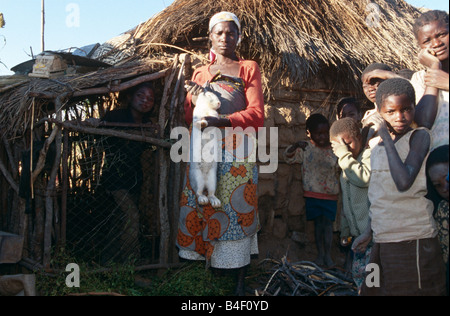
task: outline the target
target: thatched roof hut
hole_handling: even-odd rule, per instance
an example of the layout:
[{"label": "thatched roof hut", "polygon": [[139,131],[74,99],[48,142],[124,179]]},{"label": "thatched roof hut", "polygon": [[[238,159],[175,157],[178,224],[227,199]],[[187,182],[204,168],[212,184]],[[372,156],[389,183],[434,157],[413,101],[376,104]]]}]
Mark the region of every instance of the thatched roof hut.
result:
[{"label": "thatched roof hut", "polygon": [[[158,208],[160,240],[160,263],[170,262],[169,250],[176,232],[176,218],[169,218],[169,214],[176,217],[177,201],[181,175],[180,164],[171,163],[166,149],[171,145],[166,141],[170,128],[182,123],[184,93],[182,81],[197,64],[207,62],[208,42],[207,22],[214,13],[225,10],[235,12],[242,22],[243,40],[238,52],[244,58],[256,60],[261,65],[266,102],[266,127],[278,127],[279,152],[295,141],[305,139],[305,120],[311,112],[321,112],[334,119],[333,105],[339,97],[351,95],[362,95],[359,77],[362,69],[372,62],[384,62],[396,69],[406,68],[417,69],[415,40],[412,31],[412,22],[421,13],[403,0],[320,0],[176,0],[168,8],[128,33],[117,49],[118,55],[127,58],[113,67],[83,74],[65,76],[54,79],[23,78],[17,83],[0,86],[0,184],[1,188],[0,225],[16,233],[29,236],[25,243],[37,245],[36,249],[28,249],[28,255],[45,266],[49,263],[50,246],[64,238],[66,229],[65,218],[75,211],[74,205],[83,208],[83,218],[90,223],[96,211],[90,206],[96,189],[97,169],[103,162],[90,135],[100,132],[72,123],[86,117],[97,117],[116,103],[117,93],[142,81],[151,80],[156,82],[161,96],[157,137],[139,136],[158,147],[158,162],[149,174],[157,178],[156,198],[145,202],[147,213],[152,213],[154,207]],[[294,232],[307,232],[304,216],[300,170],[297,166],[287,166],[281,162],[276,173],[260,175],[258,187],[263,230],[283,238]],[[21,150],[29,149],[33,135],[39,133],[47,142],[54,141],[61,152],[57,152],[67,164],[55,165],[49,174],[32,175],[42,187],[40,191],[45,199],[45,222],[31,223],[32,218],[24,212],[23,201],[18,201]],[[86,167],[81,164],[92,161],[97,165]],[[80,178],[80,172],[84,172],[89,178]],[[61,197],[61,205],[56,201],[55,196]],[[44,235],[43,241],[34,238]],[[67,227],[80,232],[75,226]],[[115,55],[113,50],[107,56]]]},{"label": "thatched roof hut", "polygon": [[234,12],[241,19],[243,39],[240,49],[241,56],[258,61],[266,77],[266,91],[274,88],[281,84],[302,84],[318,76],[326,76],[332,79],[339,79],[341,85],[359,87],[359,75],[364,67],[373,62],[383,62],[398,68],[407,68],[414,69],[418,66],[415,56],[416,48],[411,26],[414,20],[421,12],[402,0],[363,0],[345,1],[327,0],[322,1],[308,0],[207,0],[203,1],[187,0],[177,0],[153,19],[143,24],[137,33],[137,37],[141,42],[139,53],[145,55],[162,48],[158,43],[170,44],[190,50],[203,49],[207,47],[207,34],[208,20],[213,14],[223,10]]},{"label": "thatched roof hut", "polygon": [[[151,259],[167,264],[169,253],[169,240],[171,232],[169,225],[168,200],[177,195],[175,187],[169,198],[166,189],[180,178],[180,166],[170,167],[168,132],[171,127],[180,125],[179,117],[184,101],[184,74],[187,55],[177,55],[126,60],[122,64],[85,73],[71,74],[49,79],[20,77],[18,82],[1,88],[0,103],[0,191],[2,199],[0,206],[0,230],[11,232],[24,237],[23,264],[49,268],[52,248],[56,245],[66,245],[82,254],[95,255],[102,253],[115,254],[111,241],[117,242],[119,235],[106,237],[105,230],[111,232],[119,227],[110,218],[117,216],[117,204],[108,204],[109,197],[101,182],[118,180],[102,180],[104,166],[112,163],[106,157],[114,152],[107,139],[124,139],[124,147],[129,142],[145,144],[145,151],[137,159],[145,170],[142,187],[146,193],[138,201],[145,232],[146,251],[152,251]],[[152,121],[144,124],[111,123],[103,122],[94,128],[87,120],[93,118],[102,118],[107,111],[125,105],[119,101],[123,92],[148,80],[152,82],[155,93],[155,107]],[[159,246],[156,238],[162,242]]]},{"label": "thatched roof hut", "polygon": [[[208,0],[199,2],[194,0],[177,0],[171,5],[154,17],[128,33],[132,35],[127,45],[132,46],[134,54],[130,59],[144,59],[148,56],[154,56],[162,52],[190,52],[204,63],[208,47],[207,28],[208,20],[214,13],[224,10],[235,12],[241,20],[243,33],[243,41],[239,49],[242,57],[259,61],[263,74],[265,91],[268,98],[272,96],[272,92],[283,87],[299,89],[310,86],[317,87],[317,81],[324,82],[332,90],[350,93],[361,93],[359,76],[363,68],[373,62],[383,62],[397,69],[405,68],[418,69],[415,40],[411,31],[414,19],[419,15],[420,11],[402,0],[377,0],[371,2],[367,0],[346,1],[260,0]],[[9,131],[16,126],[24,126],[22,119],[23,111],[9,105],[18,101],[9,92],[2,89],[0,125],[4,132]],[[112,69],[108,72],[88,75],[69,79],[72,90],[79,86],[95,86],[95,79],[100,84],[107,82],[120,70]],[[15,90],[13,94],[26,95],[28,91],[60,89],[65,83],[65,78],[59,83],[45,83],[26,80],[22,86]],[[126,43],[121,43],[119,50],[126,50]],[[29,109],[29,103],[21,109]],[[33,84],[42,86],[34,89]],[[103,77],[100,81],[95,76]]]},{"label": "thatched roof hut", "polygon": [[[261,68],[266,99],[265,112],[266,119],[265,127],[278,127],[278,138],[279,153],[295,141],[306,139],[305,128],[306,119],[312,112],[320,112],[332,121],[336,118],[334,106],[340,97],[355,96],[361,100],[366,109],[372,107],[363,95],[360,78],[362,70],[371,63],[380,62],[388,64],[395,70],[406,69],[417,70],[420,66],[417,61],[416,41],[411,28],[420,11],[402,0],[322,0],[207,0],[203,1],[187,0],[175,0],[172,5],[136,29],[136,39],[139,44],[136,54],[143,56],[162,51],[192,51],[207,58],[208,47],[208,21],[213,14],[222,11],[232,11],[241,19],[243,38],[239,50],[240,57],[257,61]],[[308,230],[304,215],[301,179],[301,173],[298,166],[284,165],[281,158],[278,170],[273,174],[260,174],[258,187],[260,212],[264,231],[280,238],[289,236],[294,232],[303,233]],[[206,60],[199,58],[198,63]]]},{"label": "thatched roof hut", "polygon": [[[126,64],[81,74],[66,75],[51,79],[32,78],[24,76],[14,76],[10,79],[17,79],[15,83],[1,87],[0,104],[0,134],[4,137],[13,138],[18,135],[22,135],[31,125],[33,117],[31,112],[35,111],[34,119],[40,120],[55,111],[53,103],[56,98],[65,94],[63,101],[75,104],[79,101],[88,98],[95,98],[124,90],[136,84],[133,80],[143,81],[148,79],[140,77],[153,73],[149,80],[155,79],[159,76],[153,74],[168,69],[171,63],[169,59],[161,60],[141,59],[137,61],[131,61]],[[101,110],[100,115],[105,113]],[[162,74],[159,78],[164,77]]]}]

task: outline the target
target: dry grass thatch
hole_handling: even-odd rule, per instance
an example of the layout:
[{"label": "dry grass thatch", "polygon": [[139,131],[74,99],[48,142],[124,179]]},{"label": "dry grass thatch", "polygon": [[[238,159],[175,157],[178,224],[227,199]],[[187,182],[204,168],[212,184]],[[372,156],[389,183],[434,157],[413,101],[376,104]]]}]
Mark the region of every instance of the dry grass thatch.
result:
[{"label": "dry grass thatch", "polygon": [[131,61],[120,66],[113,67],[83,74],[67,75],[53,79],[23,78],[16,84],[3,88],[0,97],[0,134],[9,137],[22,134],[30,126],[33,114],[35,120],[45,117],[49,114],[44,113],[52,104],[55,98],[66,93],[67,99],[71,98],[71,102],[77,102],[77,100],[91,96],[109,94],[105,91],[115,92],[114,84],[122,83],[137,77],[159,72],[170,67],[171,61],[167,59],[161,59],[157,60],[143,59],[135,61]]},{"label": "dry grass thatch", "polygon": [[[88,88],[110,85],[114,81],[157,71],[167,67],[159,56],[161,52],[190,52],[198,57],[208,49],[207,27],[210,17],[217,12],[224,10],[235,12],[241,20],[243,37],[240,53],[242,57],[259,61],[263,74],[263,83],[266,92],[280,84],[299,84],[316,82],[315,77],[322,77],[360,88],[359,76],[363,68],[373,62],[384,62],[398,69],[403,68],[417,69],[416,46],[411,24],[421,12],[402,0],[326,0],[205,0],[201,2],[194,0],[176,0],[171,6],[130,32],[137,49],[133,58],[139,60],[107,69],[82,75],[66,76],[53,80],[29,79],[2,89],[0,96],[0,130],[1,134],[24,131],[31,121],[30,112],[33,96],[40,96],[36,100],[36,108],[40,109],[53,98],[65,92],[70,94]],[[372,27],[368,18],[378,11],[380,27]],[[148,56],[155,56],[153,62],[148,62]]]},{"label": "dry grass thatch", "polygon": [[[160,48],[158,43],[164,43],[194,50],[202,46],[194,38],[206,38],[209,18],[214,14],[223,10],[234,12],[240,18],[243,29],[243,42],[240,49],[242,57],[257,60],[260,64],[269,84],[277,83],[269,79],[287,77],[294,82],[302,82],[319,73],[321,68],[331,68],[343,73],[351,73],[350,79],[357,85],[358,77],[364,67],[373,62],[383,62],[398,68],[416,69],[418,65],[416,61],[416,45],[411,25],[420,12],[402,0],[231,0],[176,0],[173,4],[159,14],[142,25],[136,34],[141,42],[140,53],[146,55]],[[375,13],[379,16],[379,27],[371,27],[376,20],[369,20]],[[207,45],[204,39],[203,48]]]}]

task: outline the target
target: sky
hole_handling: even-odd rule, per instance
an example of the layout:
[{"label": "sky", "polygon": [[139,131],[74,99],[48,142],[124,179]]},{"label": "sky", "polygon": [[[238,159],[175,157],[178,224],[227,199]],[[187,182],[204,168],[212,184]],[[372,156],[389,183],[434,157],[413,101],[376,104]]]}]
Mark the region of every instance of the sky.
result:
[{"label": "sky", "polygon": [[[131,29],[139,24],[144,22],[170,5],[175,0],[45,0],[45,50],[62,50],[74,47],[81,47],[92,44],[102,43]],[[5,27],[0,29],[0,76],[13,74],[10,69],[18,64],[31,59],[31,49],[34,55],[41,53],[41,0],[0,0],[0,13],[4,13]],[[414,6],[449,11],[449,4],[447,0],[406,0]]]}]

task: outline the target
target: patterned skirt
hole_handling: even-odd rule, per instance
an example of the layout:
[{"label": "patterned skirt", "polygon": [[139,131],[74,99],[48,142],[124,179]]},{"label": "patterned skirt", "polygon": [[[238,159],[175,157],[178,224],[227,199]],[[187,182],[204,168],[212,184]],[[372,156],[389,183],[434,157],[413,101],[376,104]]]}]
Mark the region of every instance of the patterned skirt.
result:
[{"label": "patterned skirt", "polygon": [[221,268],[238,268],[249,264],[251,254],[257,254],[257,239],[256,235],[260,227],[257,204],[257,193],[258,171],[256,163],[256,139],[255,135],[235,132],[229,133],[222,130],[222,162],[218,162],[218,168],[216,196],[221,202],[222,206],[214,209],[210,204],[202,206],[198,204],[196,195],[189,182],[189,164],[186,171],[184,185],[180,200],[180,213],[177,240],[180,257],[191,260],[206,259],[212,267]]}]

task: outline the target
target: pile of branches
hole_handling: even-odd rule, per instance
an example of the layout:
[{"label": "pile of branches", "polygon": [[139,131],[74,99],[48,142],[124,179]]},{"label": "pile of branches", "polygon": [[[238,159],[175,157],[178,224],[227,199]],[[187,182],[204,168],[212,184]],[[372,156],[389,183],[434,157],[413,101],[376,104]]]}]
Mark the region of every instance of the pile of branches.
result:
[{"label": "pile of branches", "polygon": [[323,269],[314,263],[309,261],[302,261],[291,263],[284,257],[280,261],[272,259],[267,259],[260,263],[265,264],[269,263],[274,264],[259,281],[263,286],[255,290],[256,296],[357,296],[357,288],[353,280],[337,269]]}]

